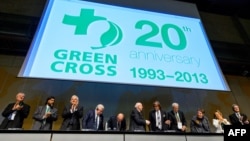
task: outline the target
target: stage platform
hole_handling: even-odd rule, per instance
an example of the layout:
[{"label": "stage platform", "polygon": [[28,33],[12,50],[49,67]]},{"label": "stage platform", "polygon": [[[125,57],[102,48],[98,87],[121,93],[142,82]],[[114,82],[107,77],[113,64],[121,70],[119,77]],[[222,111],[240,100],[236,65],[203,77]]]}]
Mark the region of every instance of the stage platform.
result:
[{"label": "stage platform", "polygon": [[87,141],[221,141],[225,140],[223,134],[211,133],[198,134],[192,133],[187,133],[165,132],[130,132],[108,131],[44,131],[24,130],[0,130],[0,135],[1,139],[3,139],[7,141],[80,141],[78,140]]}]

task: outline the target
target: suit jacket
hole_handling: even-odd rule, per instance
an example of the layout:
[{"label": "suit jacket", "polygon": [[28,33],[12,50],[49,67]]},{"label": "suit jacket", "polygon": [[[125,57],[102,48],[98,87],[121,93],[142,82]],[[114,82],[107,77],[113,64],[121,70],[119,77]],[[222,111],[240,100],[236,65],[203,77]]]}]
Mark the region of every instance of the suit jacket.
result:
[{"label": "suit jacket", "polygon": [[71,109],[70,111],[72,105],[67,105],[69,106],[65,106],[62,114],[63,121],[61,126],[60,130],[79,130],[81,129],[80,124],[80,119],[82,118],[83,114],[83,106],[78,105],[77,110],[72,112],[71,114]]},{"label": "suit jacket", "polygon": [[[178,132],[182,132],[180,131],[182,130],[178,129],[178,125],[177,120],[175,114],[176,113],[172,110],[170,111],[169,111],[167,115],[168,115],[167,118],[167,119],[171,121],[171,123],[168,129],[170,130],[174,130]],[[183,112],[179,110],[178,112],[180,120],[182,124],[183,127],[183,125],[187,126],[187,123]]]},{"label": "suit jacket", "polygon": [[[242,125],[242,123],[241,123],[236,115],[236,113],[232,113],[234,114],[229,115],[229,119],[231,124],[233,125],[237,125],[238,126]],[[247,119],[247,116],[245,114],[241,113],[239,114],[242,116],[243,116],[242,122],[243,120],[243,125],[244,125],[244,121],[248,120]]]},{"label": "suit jacket", "polygon": [[15,104],[16,103],[10,103],[4,110],[2,113],[2,116],[5,117],[0,126],[0,129],[17,128],[22,128],[24,119],[28,117],[30,110],[30,106],[24,103],[23,104],[23,108],[20,110],[15,110],[16,112],[16,116],[15,114],[14,120],[9,120],[8,117],[15,111],[13,110],[12,109]]},{"label": "suit jacket", "polygon": [[126,122],[125,118],[121,121],[120,126],[118,125],[117,118],[116,116],[111,116],[108,121],[108,129],[112,130],[125,131],[126,129]]},{"label": "suit jacket", "polygon": [[104,118],[103,114],[99,115],[99,120],[98,127],[95,126],[97,126],[95,122],[95,110],[89,110],[85,116],[84,117],[82,121],[82,128],[85,129],[100,130],[104,130],[103,123]]},{"label": "suit jacket", "polygon": [[[155,131],[159,130],[156,126],[156,110],[153,110],[149,112],[149,118],[150,124],[149,128],[150,126],[150,131]],[[160,130],[167,130],[167,125],[165,123],[167,116],[166,112],[162,110],[160,110],[161,116],[161,121],[162,129]]]},{"label": "suit jacket", "polygon": [[140,112],[135,108],[134,108],[131,113],[130,116],[130,123],[129,130],[132,131],[137,131],[135,130],[142,131],[146,131],[146,122],[143,116],[142,117],[142,113]]},{"label": "suit jacket", "polygon": [[33,115],[34,123],[32,127],[33,130],[52,130],[52,126],[54,121],[56,121],[58,117],[57,113],[57,109],[55,108],[51,108],[50,111],[52,114],[47,119],[43,119],[43,117],[45,114],[46,109],[46,105],[42,106],[39,106],[36,110]]}]

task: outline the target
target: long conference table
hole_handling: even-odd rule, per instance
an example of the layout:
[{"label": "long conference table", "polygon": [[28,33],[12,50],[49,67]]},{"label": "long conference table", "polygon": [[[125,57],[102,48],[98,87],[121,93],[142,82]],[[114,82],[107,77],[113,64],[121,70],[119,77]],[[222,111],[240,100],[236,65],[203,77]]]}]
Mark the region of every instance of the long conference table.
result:
[{"label": "long conference table", "polygon": [[202,133],[204,134],[191,133],[187,132],[187,133],[165,132],[133,132],[105,131],[53,131],[45,131],[25,130],[0,130],[0,136],[1,140],[10,141],[80,141],[78,140],[87,141],[221,141],[225,140],[223,134],[213,133]]}]

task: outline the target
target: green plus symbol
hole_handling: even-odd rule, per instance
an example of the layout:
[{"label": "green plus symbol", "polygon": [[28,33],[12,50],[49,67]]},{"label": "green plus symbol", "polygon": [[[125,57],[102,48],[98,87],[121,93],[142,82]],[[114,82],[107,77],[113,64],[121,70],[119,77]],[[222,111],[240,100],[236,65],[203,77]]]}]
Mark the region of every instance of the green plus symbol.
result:
[{"label": "green plus symbol", "polygon": [[75,34],[78,35],[86,35],[87,33],[88,26],[93,22],[95,21],[102,20],[106,20],[106,18],[98,16],[94,16],[94,10],[92,9],[81,9],[80,16],[75,16],[65,15],[62,22],[65,24],[72,25],[74,25],[76,27],[75,30]]}]

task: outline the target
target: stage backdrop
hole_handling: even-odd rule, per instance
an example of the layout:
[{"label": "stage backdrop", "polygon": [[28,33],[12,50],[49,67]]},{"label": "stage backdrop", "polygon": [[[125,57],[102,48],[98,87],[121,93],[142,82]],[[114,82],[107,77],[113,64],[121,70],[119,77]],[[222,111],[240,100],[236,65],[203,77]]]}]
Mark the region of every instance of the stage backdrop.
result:
[{"label": "stage backdrop", "polygon": [[[144,106],[144,114],[145,118],[148,118],[148,114],[152,107],[153,100],[160,100],[163,109],[167,111],[171,110],[171,104],[174,102],[179,102],[181,111],[184,111],[189,127],[190,120],[196,113],[196,109],[200,107],[204,108],[209,119],[213,132],[212,122],[213,114],[216,109],[220,109],[228,120],[228,115],[232,113],[231,105],[235,103],[239,104],[242,112],[247,114],[250,118],[250,113],[249,109],[250,105],[249,101],[250,99],[250,79],[245,77],[235,76],[225,76],[228,83],[231,89],[231,92],[214,91],[175,88],[157,87],[143,86],[127,85],[87,82],[37,79],[32,79],[16,78],[25,57],[19,56],[14,56],[0,55],[0,112],[2,112],[9,102],[14,102],[16,94],[20,91],[26,93],[25,102],[31,105],[30,113],[23,126],[25,130],[30,130],[32,126],[33,122],[32,116],[37,106],[44,104],[46,97],[53,95],[56,97],[56,102],[55,106],[59,111],[59,118],[54,124],[53,129],[58,130],[63,120],[61,116],[64,105],[69,103],[70,97],[74,94],[78,95],[80,99],[80,104],[84,106],[84,113],[91,109],[94,109],[97,104],[102,103],[105,107],[104,115],[105,117],[105,121],[111,116],[119,112],[125,113],[127,120],[129,124],[129,115],[135,104],[138,101],[142,102]],[[1,123],[4,117],[0,116],[0,121]]]}]

